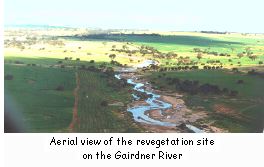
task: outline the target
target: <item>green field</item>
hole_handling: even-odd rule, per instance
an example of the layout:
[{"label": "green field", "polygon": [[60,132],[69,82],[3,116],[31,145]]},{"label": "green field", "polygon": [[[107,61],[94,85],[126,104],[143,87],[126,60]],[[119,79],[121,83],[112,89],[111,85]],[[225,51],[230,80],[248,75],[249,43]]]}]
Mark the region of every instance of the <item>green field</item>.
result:
[{"label": "green field", "polygon": [[[79,100],[79,104],[78,115],[80,120],[80,124],[75,131],[84,132],[138,132],[138,129],[132,125],[133,121],[128,112],[121,112],[126,110],[126,106],[131,100],[131,96],[128,92],[129,88],[130,87],[120,88],[120,83],[112,76],[108,76],[104,74],[99,74],[94,72],[84,71],[79,71],[80,83]],[[124,106],[110,106],[111,103],[115,103],[120,102],[124,104]],[[107,106],[102,105],[102,101],[107,102]]]},{"label": "green field", "polygon": [[[74,97],[72,95],[72,91],[75,86],[75,80],[74,71],[67,69],[35,67],[20,66],[10,65],[5,65],[5,75],[9,74],[14,76],[12,80],[5,80],[5,103],[9,109],[10,114],[14,113],[18,113],[17,119],[21,120],[22,125],[18,125],[21,126],[25,125],[21,131],[30,132],[62,132],[66,131],[72,119],[72,110],[74,101]],[[64,91],[57,91],[56,88],[60,85],[64,86]]]},{"label": "green field", "polygon": [[[72,121],[73,114],[74,100],[73,91],[76,86],[75,72],[77,71],[80,78],[80,89],[78,93],[79,98],[78,111],[79,124],[75,124],[74,132],[138,132],[141,130],[134,125],[130,113],[125,112],[126,106],[131,100],[131,96],[128,92],[131,88],[126,86],[120,89],[120,83],[112,75],[110,76],[101,72],[94,72],[86,70],[80,70],[70,67],[61,68],[59,67],[49,67],[56,62],[56,59],[47,59],[43,62],[42,59],[16,58],[12,59],[8,57],[7,62],[14,61],[23,61],[24,64],[5,63],[5,75],[13,75],[13,80],[5,80],[5,103],[10,116],[17,115],[11,118],[17,123],[18,129],[23,132],[69,132],[69,127]],[[93,63],[82,62],[78,67],[84,64],[88,67],[92,65],[99,66]],[[65,88],[61,92],[55,89],[61,85]],[[102,101],[106,102],[106,106],[101,105]],[[28,65],[33,63],[37,66]]]},{"label": "green field", "polygon": [[[214,124],[219,127],[223,128],[228,129],[232,132],[262,132],[263,129],[264,115],[263,109],[264,105],[264,87],[261,85],[264,85],[264,79],[259,76],[252,76],[242,73],[239,74],[228,71],[218,71],[201,70],[199,71],[161,72],[146,74],[146,76],[153,84],[157,86],[157,89],[162,89],[179,92],[180,92],[186,95],[184,97],[188,106],[194,109],[201,106],[210,114],[208,120],[215,120]],[[238,95],[234,97],[231,97],[227,95],[207,94],[206,95],[199,93],[195,95],[185,92],[180,91],[175,85],[175,83],[170,83],[168,78],[172,79],[177,78],[183,81],[187,80],[192,81],[199,81],[200,85],[208,83],[213,85],[217,85],[221,89],[226,88],[231,91],[232,90],[237,91]],[[219,104],[229,108],[232,113],[231,115],[225,114],[217,113],[214,106]],[[238,80],[244,80],[243,84],[237,84]],[[235,114],[241,115],[238,117],[234,117]]]}]

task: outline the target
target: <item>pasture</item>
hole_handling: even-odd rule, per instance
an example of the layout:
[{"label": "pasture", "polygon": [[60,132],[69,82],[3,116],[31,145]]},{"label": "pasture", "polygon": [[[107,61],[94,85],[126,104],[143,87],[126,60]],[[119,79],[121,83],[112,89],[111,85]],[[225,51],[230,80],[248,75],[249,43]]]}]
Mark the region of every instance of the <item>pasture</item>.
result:
[{"label": "pasture", "polygon": [[[207,84],[216,85],[221,91],[226,88],[229,93],[233,91],[236,96],[232,97],[227,94],[200,94],[198,90],[194,95],[183,91],[184,97],[188,106],[195,111],[197,107],[202,107],[209,115],[208,120],[199,120],[206,122],[214,120],[212,123],[217,127],[221,127],[232,132],[260,132],[263,128],[263,77],[245,74],[254,68],[263,73],[264,49],[264,34],[241,34],[237,33],[215,34],[195,32],[177,32],[125,31],[96,31],[84,29],[62,29],[58,28],[53,29],[29,30],[25,29],[5,30],[5,47],[4,51],[5,71],[5,105],[18,114],[16,118],[21,124],[22,132],[69,132],[69,127],[73,118],[74,97],[73,92],[76,87],[76,72],[80,80],[80,88],[78,92],[78,121],[74,126],[74,132],[139,132],[143,130],[136,125],[130,113],[125,112],[128,104],[132,102],[131,91],[132,87],[121,82],[113,77],[113,70],[136,65],[150,59],[158,62],[157,66],[147,68],[143,74],[145,78],[153,82],[154,87],[161,90],[176,92],[180,90],[170,81],[176,78],[181,80],[198,81],[200,85]],[[218,110],[229,111],[233,113],[219,113]],[[219,70],[201,70],[208,66],[212,69]],[[243,73],[231,71],[234,67]],[[239,79],[244,81],[238,85]],[[194,65],[199,69],[193,70]]]},{"label": "pasture", "polygon": [[78,116],[80,120],[80,124],[74,129],[78,132],[139,132],[140,130],[133,124],[133,120],[128,112],[125,112],[126,106],[131,100],[131,96],[128,92],[130,88],[126,87],[122,88],[120,82],[112,76],[107,76],[106,74],[87,71],[82,70],[78,72],[80,79],[80,91],[78,92],[79,98],[78,112]]},{"label": "pasture", "polygon": [[[22,124],[17,124],[17,128],[22,128],[21,132],[66,132],[72,119],[72,110],[74,101],[74,97],[72,95],[72,91],[75,86],[75,79],[74,72],[70,69],[50,68],[36,67],[32,67],[17,65],[13,65],[5,64],[5,75],[13,75],[13,80],[5,80],[4,84],[5,106],[10,115],[16,116],[13,118]],[[63,91],[57,90],[60,85]]]},{"label": "pasture", "polygon": [[[202,122],[215,120],[213,124],[219,127],[230,130],[230,132],[259,132],[263,131],[264,113],[262,109],[264,106],[264,89],[262,85],[264,84],[264,79],[259,76],[253,76],[243,73],[233,73],[227,70],[200,70],[198,71],[158,72],[146,74],[146,77],[156,86],[156,89],[175,91],[183,94],[187,104],[190,107],[195,111],[197,108],[201,108],[207,112],[208,112],[209,116],[208,120],[202,120]],[[179,78],[181,83],[187,80],[194,82],[194,80],[197,84],[196,88],[199,89],[199,86],[206,84],[216,85],[221,90],[225,89],[228,91],[236,91],[239,93],[235,96],[231,96],[227,93],[212,93],[210,92],[205,94],[198,91],[194,93],[187,90],[179,89],[176,84]],[[239,81],[243,81],[243,83],[239,83]]]}]

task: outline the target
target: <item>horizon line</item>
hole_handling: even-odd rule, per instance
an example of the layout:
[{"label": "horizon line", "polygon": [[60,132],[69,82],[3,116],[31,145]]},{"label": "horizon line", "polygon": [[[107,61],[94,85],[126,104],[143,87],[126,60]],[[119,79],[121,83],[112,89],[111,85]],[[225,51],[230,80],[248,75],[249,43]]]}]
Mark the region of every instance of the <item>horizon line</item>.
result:
[{"label": "horizon line", "polygon": [[232,33],[249,34],[264,34],[264,32],[248,32],[232,31],[228,31],[210,30],[174,30],[166,30],[156,29],[136,28],[105,28],[93,26],[81,26],[63,25],[59,25],[41,24],[4,24],[4,28],[9,27],[19,27],[23,28],[24,25],[24,28],[30,28],[31,25],[33,29],[34,28],[36,27],[43,28],[47,27],[56,28],[81,28],[88,29],[105,30],[103,31],[110,30],[128,30],[145,31],[153,31],[170,32],[198,32],[202,33],[204,31],[204,32],[227,33]]}]

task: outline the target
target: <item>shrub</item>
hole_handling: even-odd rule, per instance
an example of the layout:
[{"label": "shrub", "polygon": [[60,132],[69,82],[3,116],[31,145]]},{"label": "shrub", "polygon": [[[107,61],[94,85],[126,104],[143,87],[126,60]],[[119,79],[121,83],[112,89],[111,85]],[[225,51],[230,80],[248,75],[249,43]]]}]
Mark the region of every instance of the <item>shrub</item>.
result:
[{"label": "shrub", "polygon": [[232,68],[232,71],[234,72],[238,72],[240,71],[236,68]]},{"label": "shrub", "polygon": [[13,80],[14,77],[12,76],[14,75],[8,74],[6,75],[5,75],[4,79],[7,80]]},{"label": "shrub", "polygon": [[101,106],[105,107],[108,106],[108,102],[104,100],[104,101],[101,102]]},{"label": "shrub", "polygon": [[56,89],[58,91],[64,91],[64,89],[65,89],[63,85],[59,85]]},{"label": "shrub", "polygon": [[17,61],[17,60],[13,63],[18,64],[23,64],[25,63],[21,61]]},{"label": "shrub", "polygon": [[238,92],[233,90],[231,91],[230,92],[230,96],[234,97],[238,95]]},{"label": "shrub", "polygon": [[243,84],[245,82],[243,80],[239,80],[238,79],[237,84]]}]

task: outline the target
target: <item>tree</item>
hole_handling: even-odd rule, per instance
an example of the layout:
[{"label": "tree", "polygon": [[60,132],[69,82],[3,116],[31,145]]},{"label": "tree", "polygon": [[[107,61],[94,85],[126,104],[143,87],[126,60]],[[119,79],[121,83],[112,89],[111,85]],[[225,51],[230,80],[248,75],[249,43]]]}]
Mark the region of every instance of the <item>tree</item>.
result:
[{"label": "tree", "polygon": [[253,61],[258,57],[256,55],[252,55],[248,57]]},{"label": "tree", "polygon": [[245,55],[242,53],[238,53],[237,55],[239,59],[243,57]]},{"label": "tree", "polygon": [[122,47],[125,51],[126,49],[127,51],[128,47],[127,45],[123,45]]},{"label": "tree", "polygon": [[110,54],[109,57],[112,61],[113,60],[116,58],[116,54]]},{"label": "tree", "polygon": [[200,60],[202,57],[202,53],[198,52],[197,56],[197,60],[198,58]]}]

